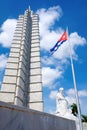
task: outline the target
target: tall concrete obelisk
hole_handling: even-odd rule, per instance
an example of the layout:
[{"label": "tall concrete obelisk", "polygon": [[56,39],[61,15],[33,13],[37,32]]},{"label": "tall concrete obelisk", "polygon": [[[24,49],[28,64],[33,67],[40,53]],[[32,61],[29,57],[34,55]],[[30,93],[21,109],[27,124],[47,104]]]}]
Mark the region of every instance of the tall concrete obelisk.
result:
[{"label": "tall concrete obelisk", "polygon": [[22,106],[41,111],[43,111],[43,107],[42,90],[42,79],[40,61],[40,46],[39,27],[39,20],[38,15],[33,13],[29,7],[29,9],[25,11],[24,15],[20,15],[17,22],[16,30],[15,30],[13,39],[9,56],[5,72],[5,74],[2,85],[2,88],[0,92],[0,100],[6,102],[17,105]]}]

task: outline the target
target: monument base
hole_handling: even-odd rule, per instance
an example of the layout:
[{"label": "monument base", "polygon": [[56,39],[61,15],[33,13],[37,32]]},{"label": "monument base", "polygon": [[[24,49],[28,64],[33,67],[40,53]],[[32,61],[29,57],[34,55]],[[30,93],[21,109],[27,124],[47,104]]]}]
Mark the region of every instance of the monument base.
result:
[{"label": "monument base", "polygon": [[0,130],[76,130],[75,122],[74,121],[53,115],[42,112],[37,111],[30,109],[29,109],[22,107],[17,106],[2,102],[0,102]]}]

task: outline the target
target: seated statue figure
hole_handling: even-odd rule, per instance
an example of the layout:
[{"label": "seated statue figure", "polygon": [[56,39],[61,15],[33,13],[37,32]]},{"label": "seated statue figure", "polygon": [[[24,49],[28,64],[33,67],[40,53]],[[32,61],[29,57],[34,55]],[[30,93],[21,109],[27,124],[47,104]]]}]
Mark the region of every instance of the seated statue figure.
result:
[{"label": "seated statue figure", "polygon": [[56,105],[57,109],[56,110],[56,114],[58,114],[62,116],[67,112],[68,108],[68,101],[65,99],[64,94],[64,89],[62,88],[60,88],[59,91],[56,96]]},{"label": "seated statue figure", "polygon": [[74,116],[69,108],[68,101],[65,99],[64,94],[64,89],[62,88],[60,88],[59,91],[56,96],[56,114],[57,116],[61,116],[61,117],[73,120],[77,121],[76,122],[76,124],[77,130],[79,130],[78,119],[76,116]]}]

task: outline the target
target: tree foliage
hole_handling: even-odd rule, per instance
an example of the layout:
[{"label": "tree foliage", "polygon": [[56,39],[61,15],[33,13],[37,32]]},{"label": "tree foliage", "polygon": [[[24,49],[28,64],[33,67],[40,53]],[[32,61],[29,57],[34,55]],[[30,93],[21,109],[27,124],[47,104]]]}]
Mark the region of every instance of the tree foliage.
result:
[{"label": "tree foliage", "polygon": [[87,122],[87,115],[82,115],[82,122]]},{"label": "tree foliage", "polygon": [[74,102],[71,106],[72,112],[73,115],[76,116],[77,116],[78,113],[77,106]]},{"label": "tree foliage", "polygon": [[[77,106],[74,102],[71,106],[72,114],[75,116],[79,115],[78,114]],[[81,115],[82,122],[87,122],[87,115]]]}]

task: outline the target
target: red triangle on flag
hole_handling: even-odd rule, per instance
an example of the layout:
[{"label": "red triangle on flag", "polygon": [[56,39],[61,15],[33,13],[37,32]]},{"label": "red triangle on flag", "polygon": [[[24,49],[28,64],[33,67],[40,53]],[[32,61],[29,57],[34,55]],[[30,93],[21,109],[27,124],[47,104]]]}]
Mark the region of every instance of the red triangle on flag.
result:
[{"label": "red triangle on flag", "polygon": [[68,39],[68,36],[66,31],[65,31],[59,40],[60,41],[64,41]]}]

